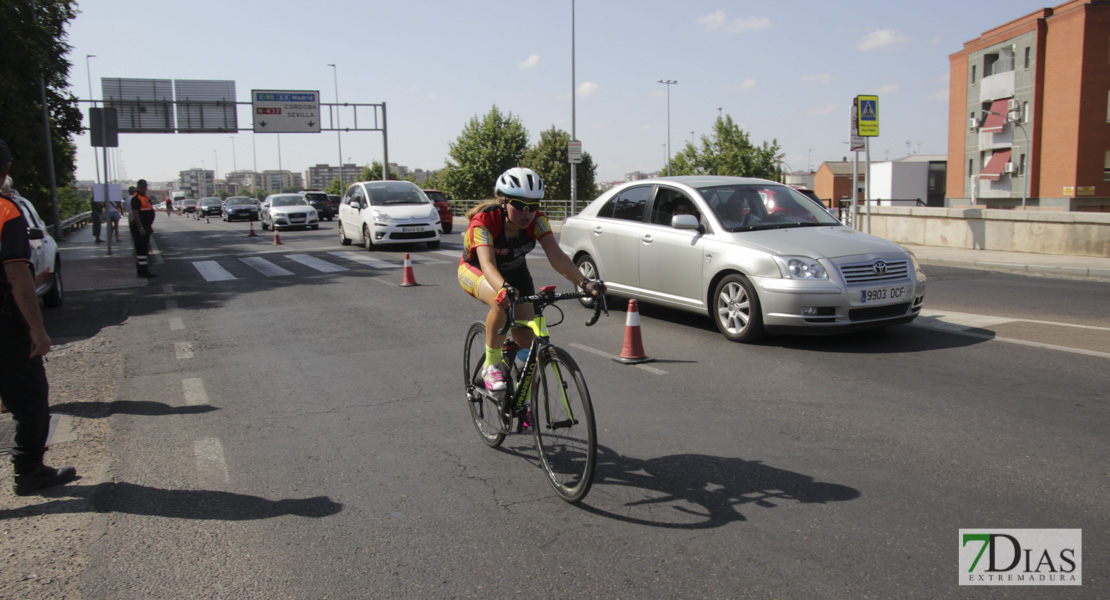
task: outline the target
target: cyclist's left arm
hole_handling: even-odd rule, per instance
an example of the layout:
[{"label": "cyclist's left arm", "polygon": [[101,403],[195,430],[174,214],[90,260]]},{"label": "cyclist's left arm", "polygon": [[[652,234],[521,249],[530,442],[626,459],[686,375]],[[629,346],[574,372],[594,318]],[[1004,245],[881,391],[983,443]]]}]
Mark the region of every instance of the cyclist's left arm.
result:
[{"label": "cyclist's left arm", "polygon": [[545,253],[552,267],[562,275],[575,286],[580,285],[584,278],[582,274],[569,256],[562,251],[555,240],[555,236],[550,234],[542,237],[539,242]]}]

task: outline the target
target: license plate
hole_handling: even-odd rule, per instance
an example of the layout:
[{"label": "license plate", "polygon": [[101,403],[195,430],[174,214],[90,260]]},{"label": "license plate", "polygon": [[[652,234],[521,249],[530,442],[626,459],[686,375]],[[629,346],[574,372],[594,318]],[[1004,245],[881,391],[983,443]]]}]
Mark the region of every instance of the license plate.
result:
[{"label": "license plate", "polygon": [[290,217],[291,222],[292,221],[303,221],[307,218],[303,215],[294,215]]},{"label": "license plate", "polygon": [[908,286],[904,285],[883,287],[860,290],[857,299],[857,304],[876,304],[891,303],[903,301],[908,297]]},{"label": "license plate", "polygon": [[420,232],[424,230],[424,228],[422,227],[403,227],[401,228],[402,232]]}]

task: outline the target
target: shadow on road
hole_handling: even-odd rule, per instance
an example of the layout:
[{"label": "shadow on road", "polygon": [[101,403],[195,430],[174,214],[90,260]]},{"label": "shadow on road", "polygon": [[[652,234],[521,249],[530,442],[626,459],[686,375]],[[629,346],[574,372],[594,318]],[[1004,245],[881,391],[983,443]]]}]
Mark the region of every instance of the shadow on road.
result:
[{"label": "shadow on road", "polygon": [[173,406],[159,402],[149,401],[114,401],[110,402],[70,402],[51,405],[51,412],[64,414],[84,418],[106,418],[116,414],[122,414],[146,416],[157,416],[201,414],[218,410],[219,408],[209,405]]},{"label": "shadow on road", "polygon": [[324,496],[299,499],[270,500],[256,496],[220,491],[163,489],[122,482],[118,483],[108,482],[96,485],[61,487],[42,494],[51,501],[16,509],[0,510],[0,520],[34,517],[46,514],[91,512],[132,514],[184,519],[236,521],[267,519],[289,515],[314,518],[333,516],[342,510],[343,505]]},{"label": "shadow on road", "polygon": [[[823,503],[853,500],[861,496],[858,490],[842,485],[816,481],[810,476],[768,466],[758,461],[693,454],[674,455],[644,460],[618,455],[610,450],[600,447],[593,495],[609,486],[624,487],[632,499],[613,508],[587,500],[582,509],[620,521],[664,528],[697,529],[716,528],[732,522],[748,520],[738,508],[748,504],[764,508],[773,508],[784,502]],[[611,498],[620,492],[609,490],[604,495]]]}]

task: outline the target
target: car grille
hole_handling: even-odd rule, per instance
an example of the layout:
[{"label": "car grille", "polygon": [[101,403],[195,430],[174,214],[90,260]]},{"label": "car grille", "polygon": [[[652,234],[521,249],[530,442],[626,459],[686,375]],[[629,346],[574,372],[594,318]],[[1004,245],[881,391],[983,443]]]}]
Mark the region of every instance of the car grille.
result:
[{"label": "car grille", "polygon": [[306,216],[303,214],[292,214],[288,216],[290,222],[303,222],[306,220]]},{"label": "car grille", "polygon": [[426,231],[424,232],[394,232],[389,235],[390,239],[397,240],[409,240],[418,239],[435,238],[435,231]]},{"label": "car grille", "polygon": [[909,262],[905,260],[896,260],[890,261],[876,260],[865,263],[838,265],[839,270],[847,285],[852,286],[870,285],[876,283],[907,279],[909,274]]},{"label": "car grille", "polygon": [[910,303],[902,303],[898,304],[854,309],[849,310],[849,321],[864,321],[895,317],[905,315],[910,307]]}]

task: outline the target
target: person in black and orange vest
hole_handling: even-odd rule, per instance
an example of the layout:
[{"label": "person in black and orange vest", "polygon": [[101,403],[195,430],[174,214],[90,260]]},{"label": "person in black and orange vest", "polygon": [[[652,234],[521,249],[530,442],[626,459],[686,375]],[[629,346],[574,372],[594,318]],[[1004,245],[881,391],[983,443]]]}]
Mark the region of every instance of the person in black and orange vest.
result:
[{"label": "person in black and orange vest", "polygon": [[130,211],[129,227],[135,249],[137,272],[139,277],[151,278],[157,276],[149,271],[149,248],[155,217],[155,210],[147,194],[147,183],[145,179],[140,179],[136,184],[137,191],[130,199]]},{"label": "person in black and orange vest", "polygon": [[[49,431],[48,383],[43,358],[51,349],[51,341],[45,330],[31,269],[31,249],[26,218],[13,200],[0,194],[0,346],[0,399],[12,414],[16,425],[15,444],[10,455],[14,470],[13,492],[20,496],[32,495],[42,489],[64,484],[78,479],[74,467],[52,468],[43,463]],[[8,146],[0,139],[0,182],[6,181],[11,162],[11,154]]]}]

